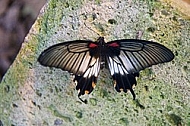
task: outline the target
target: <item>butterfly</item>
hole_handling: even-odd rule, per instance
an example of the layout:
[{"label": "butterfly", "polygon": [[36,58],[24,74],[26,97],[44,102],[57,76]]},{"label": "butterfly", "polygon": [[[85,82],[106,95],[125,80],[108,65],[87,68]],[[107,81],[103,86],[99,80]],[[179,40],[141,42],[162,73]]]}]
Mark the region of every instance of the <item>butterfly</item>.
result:
[{"label": "butterfly", "polygon": [[162,45],[158,43],[149,41],[134,39],[124,39],[111,41],[106,43],[104,40],[104,37],[99,37],[96,42],[89,40],[78,40],[65,42],[54,45],[48,48],[41,53],[38,59],[39,63],[44,66],[53,67],[59,68],[65,71],[67,71],[75,75],[74,80],[76,83],[76,88],[79,92],[78,95],[79,99],[83,101],[79,96],[86,94],[90,94],[96,86],[97,80],[102,64],[103,63],[105,64],[105,68],[108,68],[112,77],[114,82],[114,86],[117,92],[121,92],[121,91],[125,92],[130,91],[135,100],[136,96],[134,92],[133,87],[137,85],[136,77],[139,77],[139,72],[144,69],[153,65],[161,63],[168,62],[174,59],[174,55],[171,50]]}]

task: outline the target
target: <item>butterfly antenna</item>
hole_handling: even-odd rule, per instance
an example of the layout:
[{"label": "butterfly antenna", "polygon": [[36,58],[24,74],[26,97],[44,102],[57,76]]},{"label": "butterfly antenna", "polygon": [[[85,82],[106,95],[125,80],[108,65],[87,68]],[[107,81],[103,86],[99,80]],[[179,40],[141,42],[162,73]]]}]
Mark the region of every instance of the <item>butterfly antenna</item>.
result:
[{"label": "butterfly antenna", "polygon": [[88,26],[87,26],[85,22],[84,21],[84,25],[89,29],[94,32],[99,36],[102,36],[90,27]]}]

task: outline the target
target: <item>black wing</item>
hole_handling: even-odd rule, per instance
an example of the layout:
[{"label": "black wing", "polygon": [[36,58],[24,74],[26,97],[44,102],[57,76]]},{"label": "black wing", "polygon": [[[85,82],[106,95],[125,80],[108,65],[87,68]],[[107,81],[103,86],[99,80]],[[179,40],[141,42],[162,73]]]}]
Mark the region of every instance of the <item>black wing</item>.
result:
[{"label": "black wing", "polygon": [[99,58],[97,43],[90,41],[81,40],[78,40],[74,41],[66,42],[54,45],[43,51],[40,55],[38,59],[38,60],[42,65],[52,67],[60,68],[65,71],[67,71],[74,74],[75,75],[75,79],[74,80],[77,84],[76,89],[79,90],[79,96],[85,94],[87,94],[91,92],[95,86],[95,85],[100,68],[100,56]]},{"label": "black wing", "polygon": [[73,41],[61,43],[54,45],[48,48],[41,53],[38,59],[39,63],[45,66],[52,67],[60,68],[65,71],[67,71],[76,75],[83,75],[86,70],[96,62],[97,58],[92,55],[88,44],[95,43],[91,41],[79,40],[75,40],[77,41]]},{"label": "black wing", "polygon": [[157,43],[143,40],[129,39],[125,39],[127,40],[117,40],[110,42],[106,43],[107,48],[110,52],[106,57],[110,72],[115,82],[115,88],[119,93],[122,89],[125,93],[129,89],[135,99],[135,95],[133,90],[132,87],[137,84],[135,77],[138,77],[139,73],[139,71],[156,64],[161,63],[167,62],[171,61],[174,57],[174,54],[169,49],[162,45]]},{"label": "black wing", "polygon": [[85,71],[83,75],[75,75],[74,81],[75,81],[77,85],[76,88],[78,90],[79,90],[78,98],[79,97],[82,95],[86,94],[90,94],[92,92],[96,85],[97,79],[100,69],[100,58],[97,58],[96,62]]}]

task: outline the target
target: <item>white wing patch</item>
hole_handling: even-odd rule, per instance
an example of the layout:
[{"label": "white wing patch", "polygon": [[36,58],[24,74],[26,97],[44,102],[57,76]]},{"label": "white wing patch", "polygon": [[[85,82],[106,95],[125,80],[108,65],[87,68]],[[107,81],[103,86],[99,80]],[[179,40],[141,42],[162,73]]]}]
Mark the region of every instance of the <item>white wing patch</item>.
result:
[{"label": "white wing patch", "polygon": [[107,61],[110,72],[114,81],[114,86],[116,90],[116,91],[120,92],[122,91],[127,92],[128,90],[132,93],[133,97],[134,100],[135,98],[136,97],[134,92],[132,88],[137,84],[136,79],[135,77],[138,76],[134,73],[129,73],[127,70],[121,63],[117,62],[116,57],[116,56],[112,58],[113,57],[107,56]]},{"label": "white wing patch", "polygon": [[98,76],[100,69],[100,62],[98,57],[96,60],[94,58],[94,62],[91,62],[95,64],[91,64],[87,70],[84,74],[83,77],[86,78],[87,78],[93,75],[96,77]]}]

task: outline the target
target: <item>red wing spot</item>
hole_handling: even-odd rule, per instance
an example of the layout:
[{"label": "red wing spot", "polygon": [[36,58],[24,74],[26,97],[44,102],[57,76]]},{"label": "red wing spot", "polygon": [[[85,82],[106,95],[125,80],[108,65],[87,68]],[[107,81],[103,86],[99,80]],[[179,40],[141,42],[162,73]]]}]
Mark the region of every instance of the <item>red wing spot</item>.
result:
[{"label": "red wing spot", "polygon": [[89,44],[89,48],[96,48],[97,46],[97,44],[91,43]]},{"label": "red wing spot", "polygon": [[108,44],[109,46],[114,47],[119,47],[119,44],[115,42],[115,43]]}]

